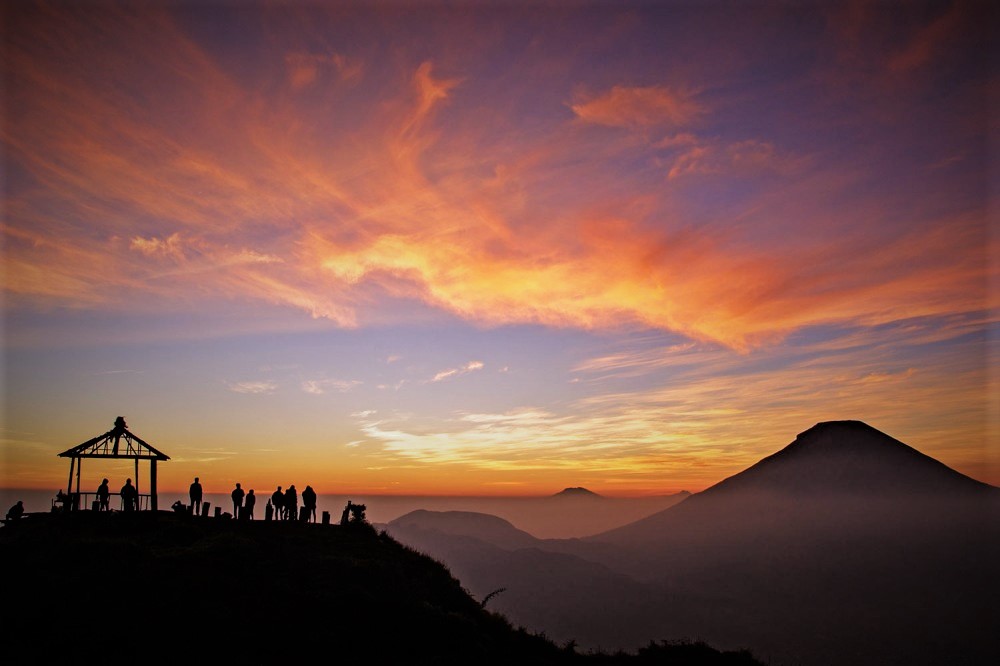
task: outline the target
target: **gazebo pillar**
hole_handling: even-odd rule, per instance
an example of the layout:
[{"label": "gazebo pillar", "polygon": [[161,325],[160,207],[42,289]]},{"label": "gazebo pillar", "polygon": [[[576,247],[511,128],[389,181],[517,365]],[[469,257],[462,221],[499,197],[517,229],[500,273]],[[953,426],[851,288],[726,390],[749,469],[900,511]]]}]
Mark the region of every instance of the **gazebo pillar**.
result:
[{"label": "gazebo pillar", "polygon": [[157,460],[153,457],[150,461],[151,468],[150,475],[150,480],[151,484],[150,489],[150,508],[153,512],[158,510],[157,492]]},{"label": "gazebo pillar", "polygon": [[76,493],[79,497],[80,489],[81,478],[82,464],[82,458],[80,458],[77,463],[76,468]]}]

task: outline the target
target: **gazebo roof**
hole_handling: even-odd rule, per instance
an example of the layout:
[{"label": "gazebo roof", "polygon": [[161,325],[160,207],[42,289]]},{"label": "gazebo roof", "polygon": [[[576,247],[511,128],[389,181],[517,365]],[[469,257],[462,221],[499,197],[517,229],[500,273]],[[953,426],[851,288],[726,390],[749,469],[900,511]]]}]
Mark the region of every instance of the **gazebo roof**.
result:
[{"label": "gazebo roof", "polygon": [[[58,454],[59,457],[82,458],[117,458],[163,460],[169,460],[169,456],[159,451],[140,438],[129,431],[123,417],[119,416],[115,422],[115,427],[111,430]],[[120,445],[124,439],[124,446]]]}]

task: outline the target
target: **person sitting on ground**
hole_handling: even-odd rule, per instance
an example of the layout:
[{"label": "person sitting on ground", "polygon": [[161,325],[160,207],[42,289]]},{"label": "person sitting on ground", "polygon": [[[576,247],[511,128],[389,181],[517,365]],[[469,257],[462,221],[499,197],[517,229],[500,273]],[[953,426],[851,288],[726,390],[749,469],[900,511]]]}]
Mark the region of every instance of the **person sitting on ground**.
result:
[{"label": "person sitting on ground", "polygon": [[6,521],[11,522],[19,520],[24,514],[23,502],[24,501],[20,500],[9,509],[6,515]]},{"label": "person sitting on ground", "polygon": [[176,500],[173,504],[171,508],[177,513],[187,513],[187,508],[180,500]]}]

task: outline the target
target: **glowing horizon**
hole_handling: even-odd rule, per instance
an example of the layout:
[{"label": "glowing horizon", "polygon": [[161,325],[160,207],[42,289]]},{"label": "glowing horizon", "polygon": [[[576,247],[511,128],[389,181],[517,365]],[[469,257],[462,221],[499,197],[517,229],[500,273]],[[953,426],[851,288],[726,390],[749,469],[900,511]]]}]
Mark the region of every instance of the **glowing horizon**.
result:
[{"label": "glowing horizon", "polygon": [[978,480],[1000,486],[996,337],[999,251],[989,178],[992,72],[981,55],[989,41],[985,4],[909,7],[850,4],[797,8],[577,3],[446,6],[427,2],[211,6],[29,5],[5,8],[3,134],[4,487],[59,488],[66,471],[55,454],[108,429],[115,416],[173,459],[160,468],[160,488],[182,491],[195,475],[218,493],[235,483],[312,485],[327,492],[469,495],[545,495],[573,485],[618,497],[701,490],[775,452],[818,421],[859,419]]}]

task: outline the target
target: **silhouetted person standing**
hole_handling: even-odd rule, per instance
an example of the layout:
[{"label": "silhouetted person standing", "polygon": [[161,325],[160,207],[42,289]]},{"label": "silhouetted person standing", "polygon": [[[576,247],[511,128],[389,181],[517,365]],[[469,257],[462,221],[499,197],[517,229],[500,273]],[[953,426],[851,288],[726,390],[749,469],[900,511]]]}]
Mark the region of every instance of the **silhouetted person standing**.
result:
[{"label": "silhouetted person standing", "polygon": [[302,493],[303,506],[307,509],[307,520],[315,523],[316,514],[317,496],[314,490],[308,484]]},{"label": "silhouetted person standing", "polygon": [[19,500],[16,504],[11,507],[6,514],[6,520],[9,522],[18,521],[24,514],[23,501]]},{"label": "silhouetted person standing", "polygon": [[122,499],[124,511],[129,512],[137,510],[138,497],[138,493],[136,489],[132,484],[131,479],[127,478],[125,485],[120,489],[120,495]]},{"label": "silhouetted person standing", "polygon": [[108,479],[105,477],[97,490],[96,495],[99,505],[99,511],[108,511],[109,509],[110,492]]},{"label": "silhouetted person standing", "polygon": [[236,483],[236,487],[231,494],[234,509],[233,514],[234,519],[238,519],[245,495],[245,491],[242,490],[240,483]]},{"label": "silhouetted person standing", "polygon": [[297,520],[298,500],[298,494],[295,488],[294,483],[287,488],[284,497],[284,505],[286,517],[286,520]]},{"label": "silhouetted person standing", "polygon": [[277,489],[272,493],[271,500],[274,512],[275,520],[282,520],[284,517],[284,496],[281,486],[277,486]]},{"label": "silhouetted person standing", "polygon": [[254,509],[256,501],[256,497],[252,488],[247,493],[243,510],[244,517],[248,520],[254,520]]},{"label": "silhouetted person standing", "polygon": [[203,497],[203,490],[200,482],[199,477],[195,477],[194,482],[190,485],[189,494],[193,515],[197,516],[201,514],[202,501]]}]

